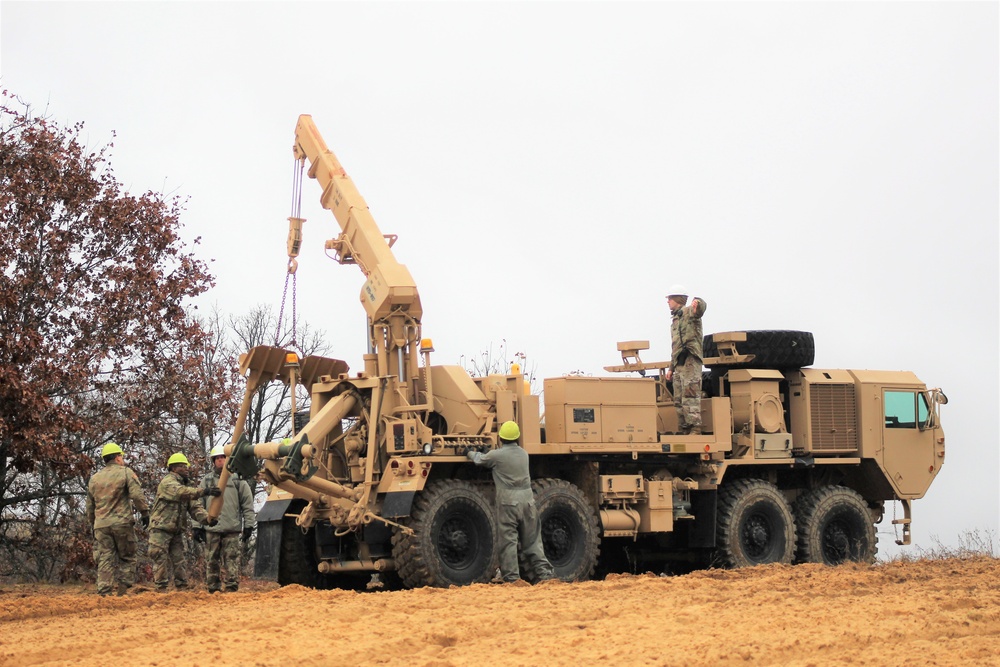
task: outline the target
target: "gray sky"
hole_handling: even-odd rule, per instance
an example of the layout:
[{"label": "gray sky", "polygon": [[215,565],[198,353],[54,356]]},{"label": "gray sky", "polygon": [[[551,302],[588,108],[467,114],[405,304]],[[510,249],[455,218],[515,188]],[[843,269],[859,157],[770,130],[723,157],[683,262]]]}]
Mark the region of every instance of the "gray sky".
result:
[{"label": "gray sky", "polygon": [[[394,251],[415,277],[424,306],[424,334],[435,341],[434,363],[449,364],[505,341],[509,352],[523,351],[540,378],[576,371],[597,375],[618,361],[618,340],[650,339],[649,362],[670,355],[665,288],[680,281],[707,301],[706,330],[795,329],[815,332],[818,368],[907,369],[946,392],[947,463],[924,500],[915,503],[913,536],[919,546],[954,545],[968,530],[998,530],[998,257],[1000,39],[997,3],[483,3],[121,3],[0,2],[0,74],[3,86],[63,123],[83,121],[92,147],[105,145],[116,131],[112,168],[132,192],[159,191],[190,197],[184,222],[218,279],[203,305],[238,314],[263,301],[279,307],[285,271],[287,218],[291,211],[292,137],[298,115],[309,112],[367,201],[383,232],[400,235]],[[298,279],[299,316],[325,330],[336,354],[358,369],[364,346],[364,312],[358,300],[362,274],[323,257],[323,243],[340,229],[319,203],[319,186],[312,180],[304,185],[305,238]],[[888,523],[879,526],[881,554],[894,552]]]}]

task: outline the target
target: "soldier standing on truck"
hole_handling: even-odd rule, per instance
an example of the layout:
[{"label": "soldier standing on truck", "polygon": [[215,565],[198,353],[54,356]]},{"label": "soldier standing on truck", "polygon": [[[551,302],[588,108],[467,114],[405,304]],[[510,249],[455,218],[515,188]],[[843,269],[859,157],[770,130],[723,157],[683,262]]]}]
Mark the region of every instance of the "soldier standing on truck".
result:
[{"label": "soldier standing on truck", "polygon": [[518,425],[511,420],[501,424],[498,435],[502,446],[485,454],[475,451],[468,452],[467,457],[477,465],[491,468],[496,490],[496,498],[500,538],[499,543],[501,576],[505,583],[519,581],[518,543],[519,538],[526,561],[541,580],[554,578],[553,568],[544,553],[540,531],[540,524],[529,475],[528,454],[518,443],[520,432]]},{"label": "soldier standing on truck", "polygon": [[94,556],[97,566],[97,593],[102,596],[110,595],[117,579],[117,594],[122,595],[135,584],[137,541],[134,524],[133,510],[140,512],[143,529],[149,524],[149,507],[136,474],[124,464],[124,455],[120,446],[110,441],[101,449],[105,467],[90,478],[87,490],[86,513],[94,535]]},{"label": "soldier standing on truck", "polygon": [[701,404],[703,337],[702,317],[707,309],[707,304],[696,296],[687,307],[688,290],[680,285],[673,285],[667,297],[672,316],[671,329],[672,354],[671,366],[666,372],[666,379],[672,382],[674,403],[677,410],[680,434],[700,435],[702,431]]},{"label": "soldier standing on truck", "polygon": [[175,453],[169,457],[167,465],[169,472],[159,484],[153,506],[150,524],[149,555],[153,562],[154,583],[158,592],[165,592],[170,582],[171,564],[176,590],[183,590],[188,587],[187,568],[183,537],[189,525],[188,514],[195,520],[213,527],[218,523],[218,519],[209,519],[208,512],[196,500],[202,497],[220,495],[222,491],[215,487],[204,489],[188,486],[189,476],[189,462],[182,453]]},{"label": "soldier standing on truck", "polygon": [[[253,505],[253,493],[248,482],[231,475],[226,485],[222,510],[215,527],[195,526],[193,539],[206,545],[206,585],[209,592],[237,592],[239,585],[243,545],[249,540],[256,526],[256,517]],[[199,487],[203,490],[217,487],[220,474],[225,463],[225,453],[222,444],[211,449],[210,456],[214,470],[202,478]],[[208,496],[199,501],[207,510]],[[222,570],[225,570],[225,582],[221,581]]]}]

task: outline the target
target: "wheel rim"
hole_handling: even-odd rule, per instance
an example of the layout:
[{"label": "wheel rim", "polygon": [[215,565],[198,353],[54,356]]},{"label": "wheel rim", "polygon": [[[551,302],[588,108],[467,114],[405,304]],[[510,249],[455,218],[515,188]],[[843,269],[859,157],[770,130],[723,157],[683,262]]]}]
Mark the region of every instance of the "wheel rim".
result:
[{"label": "wheel rim", "polygon": [[471,565],[476,559],[478,555],[479,533],[474,522],[467,517],[457,513],[452,513],[443,521],[435,539],[435,547],[442,561],[448,566],[454,569],[463,569]]},{"label": "wheel rim", "polygon": [[560,565],[567,561],[574,551],[574,536],[576,532],[573,524],[564,513],[553,513],[543,519],[541,531],[544,552],[553,566]]},{"label": "wheel rim", "polygon": [[769,517],[759,512],[748,517],[741,530],[741,542],[747,557],[756,562],[764,561],[773,549],[774,541],[774,528]]},{"label": "wheel rim", "polygon": [[855,526],[842,516],[831,520],[823,527],[821,538],[821,548],[824,561],[830,564],[839,564],[851,560],[858,560],[860,551],[860,533]]}]

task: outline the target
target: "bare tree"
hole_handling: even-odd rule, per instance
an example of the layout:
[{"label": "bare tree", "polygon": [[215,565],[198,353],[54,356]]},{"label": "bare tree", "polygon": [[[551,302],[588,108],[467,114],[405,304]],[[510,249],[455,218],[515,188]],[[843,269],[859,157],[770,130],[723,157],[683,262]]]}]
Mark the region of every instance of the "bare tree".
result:
[{"label": "bare tree", "polygon": [[[259,388],[253,400],[245,428],[246,435],[252,442],[268,442],[287,435],[292,431],[291,399],[289,386],[279,382],[272,382]],[[230,327],[233,346],[241,353],[260,345],[269,345],[281,347],[289,346],[292,339],[291,330],[276,333],[279,329],[277,317],[269,306],[260,304],[245,315],[230,318]],[[306,322],[296,323],[295,338],[299,354],[325,356],[329,348],[322,330],[315,330]],[[296,402],[297,410],[307,410],[310,396],[299,386]]]},{"label": "bare tree", "polygon": [[505,374],[510,373],[514,364],[518,365],[525,378],[529,383],[532,393],[538,393],[536,385],[536,376],[537,364],[533,362],[529,367],[526,352],[516,352],[509,354],[505,338],[501,339],[500,343],[495,347],[491,341],[489,348],[476,355],[466,358],[464,354],[460,358],[459,362],[472,377],[483,377],[493,374]]}]

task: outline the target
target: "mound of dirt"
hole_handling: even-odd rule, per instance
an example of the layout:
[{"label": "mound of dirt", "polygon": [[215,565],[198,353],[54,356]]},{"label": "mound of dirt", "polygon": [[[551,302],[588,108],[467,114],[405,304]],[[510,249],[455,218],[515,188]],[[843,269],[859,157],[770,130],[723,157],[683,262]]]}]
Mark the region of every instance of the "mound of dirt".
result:
[{"label": "mound of dirt", "polygon": [[1000,665],[1000,561],[986,557],[830,568],[818,565],[768,566],[731,571],[711,570],[675,577],[616,575],[605,580],[580,583],[545,582],[539,585],[476,585],[460,588],[357,593],[248,582],[237,594],[211,595],[203,591],[162,594],[148,592],[107,599],[80,588],[6,587],[0,590],[0,665],[308,665],[363,664],[424,666],[507,665],[796,665]]}]

